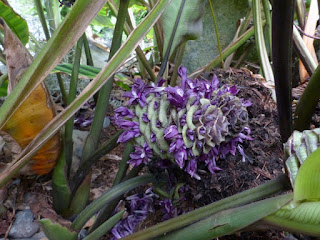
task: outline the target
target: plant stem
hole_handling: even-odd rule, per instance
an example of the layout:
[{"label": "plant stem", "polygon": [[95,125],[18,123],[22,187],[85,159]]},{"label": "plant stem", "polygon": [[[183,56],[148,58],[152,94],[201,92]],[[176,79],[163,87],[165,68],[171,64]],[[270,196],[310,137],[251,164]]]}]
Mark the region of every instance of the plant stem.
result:
[{"label": "plant stem", "polygon": [[88,41],[86,34],[84,33],[83,37],[84,39],[84,47],[87,63],[87,65],[91,66],[95,66],[94,65],[91,52]]},{"label": "plant stem", "polygon": [[[43,10],[41,0],[34,0],[34,3],[36,7],[39,18],[41,24],[47,41],[50,39],[50,35],[46,21],[46,19]],[[57,76],[58,82],[64,103],[67,103],[67,95],[63,82],[63,80],[60,73],[57,73],[56,76]]]},{"label": "plant stem", "polygon": [[166,53],[165,54],[162,62],[161,65],[157,78],[159,80],[163,75],[165,71],[170,55],[173,42],[173,41],[175,37],[180,20],[181,16],[184,6],[186,0],[182,0],[175,22],[171,35],[169,41]]},{"label": "plant stem", "polygon": [[300,131],[302,131],[310,128],[310,124],[312,116],[317,105],[320,97],[320,65],[318,65],[318,66],[313,74],[310,79],[308,84],[305,89],[299,101],[295,111],[294,125],[294,129]]},{"label": "plant stem", "polygon": [[209,2],[210,7],[213,20],[216,34],[218,47],[219,51],[220,58],[221,62],[222,68],[224,68],[224,60],[222,56],[222,50],[220,41],[219,36],[218,28],[217,23],[215,16],[214,10],[212,4],[211,0],[208,0]]},{"label": "plant stem", "polygon": [[[73,66],[70,82],[69,92],[67,105],[71,105],[69,104],[76,98],[77,90],[78,79],[80,64],[81,54],[83,43],[83,35],[78,41],[76,45],[76,49]],[[65,159],[67,166],[67,175],[69,178],[72,163],[73,147],[73,139],[72,137],[74,125],[74,115],[66,122],[64,132],[64,143]]]},{"label": "plant stem", "polygon": [[[162,63],[163,59],[163,42],[164,42],[162,29],[160,20],[153,27],[156,39],[158,50],[160,54],[160,60]],[[153,8],[155,4],[153,0],[148,0],[150,7]]]},{"label": "plant stem", "polygon": [[[135,50],[138,58],[139,58],[145,69],[148,73],[152,81],[154,82],[156,81],[156,77],[151,66],[150,66],[148,61],[145,56],[140,46],[136,46],[138,47]],[[131,20],[127,18],[126,19],[126,23],[124,27],[124,31],[127,36],[129,36],[133,29],[132,26]],[[116,16],[118,15],[118,11],[113,1],[111,0],[107,2],[107,3],[114,15]]]},{"label": "plant stem", "polygon": [[266,40],[268,44],[269,55],[272,60],[272,22],[270,10],[270,5],[269,0],[262,0],[263,7],[265,15],[266,23],[265,27],[266,31]]},{"label": "plant stem", "polygon": [[292,35],[294,12],[294,1],[290,0],[284,0],[280,1],[273,1],[272,22],[273,50],[273,67],[275,79],[275,88],[277,99],[277,106],[280,131],[282,142],[286,142],[292,132],[292,96],[291,92],[292,88]]},{"label": "plant stem", "polygon": [[314,60],[306,45],[303,40],[295,26],[293,28],[293,41],[294,47],[299,57],[307,71],[310,76],[312,76],[313,73],[317,67],[317,65]]},{"label": "plant stem", "polygon": [[261,64],[261,68],[265,78],[266,82],[270,84],[270,85],[274,85],[274,77],[272,69],[267,52],[264,38],[263,29],[263,23],[261,13],[261,0],[254,0],[252,1],[253,9],[253,14],[255,33],[255,40],[257,51],[258,52]]},{"label": "plant stem", "polygon": [[[82,163],[90,160],[89,157],[96,147],[97,147],[103,125],[104,120],[107,109],[109,102],[110,96],[112,89],[114,76],[112,76],[110,80],[100,89],[99,94],[98,100],[92,126],[91,126],[89,135],[85,143],[83,151],[83,155],[81,161]],[[119,11],[113,37],[110,51],[109,60],[110,60],[119,48],[121,47],[122,37],[126,15],[129,3],[129,0],[120,1]]]},{"label": "plant stem", "polygon": [[178,69],[180,66],[182,62],[183,57],[186,44],[186,41],[179,46],[177,50],[177,54],[175,64],[175,66],[173,70],[173,74],[170,81],[170,86],[176,86],[176,83],[178,75]]},{"label": "plant stem", "polygon": [[130,142],[126,147],[123,154],[122,160],[121,160],[119,168],[116,176],[114,180],[113,185],[114,186],[120,183],[123,179],[126,174],[128,167],[128,163],[127,163],[130,158],[130,155],[131,153],[134,149],[133,145]]},{"label": "plant stem", "polygon": [[[305,4],[304,0],[296,0],[296,8],[297,16],[300,28],[303,29],[305,28],[306,12]],[[318,0],[318,4],[319,2],[319,0]]]},{"label": "plant stem", "polygon": [[58,73],[56,74],[58,81],[59,86],[61,93],[63,102],[66,103],[68,102],[68,98],[65,88],[63,81],[63,79],[60,73]]},{"label": "plant stem", "polygon": [[266,183],[256,187],[234,195],[223,199],[185,214],[166,221],[153,226],[138,232],[123,239],[124,240],[145,240],[152,239],[156,237],[161,236],[166,233],[175,230],[182,228],[207,217],[215,213],[234,207],[249,203],[263,198],[284,190],[287,190],[290,184],[286,176],[283,174],[276,178]]},{"label": "plant stem", "polygon": [[6,73],[0,76],[0,88],[4,82],[8,79],[8,73]]},{"label": "plant stem", "polygon": [[39,18],[41,24],[47,41],[50,39],[50,35],[46,21],[46,20],[43,10],[41,0],[34,0],[34,2]]},{"label": "plant stem", "polygon": [[[230,46],[223,50],[222,55],[223,59],[225,59],[231,54],[235,51],[241,46],[251,37],[254,35],[254,28],[252,27],[249,29],[244,33],[232,44]],[[210,63],[205,66],[198,69],[187,77],[191,78],[195,77],[201,74],[202,72],[207,71],[219,65],[220,63],[220,56],[215,57]]]},{"label": "plant stem", "polygon": [[78,216],[74,221],[71,226],[72,228],[76,230],[80,230],[89,219],[104,206],[108,204],[109,202],[127,192],[141,185],[148,184],[146,183],[154,182],[155,180],[154,176],[150,175],[143,175],[129,180],[117,185],[109,190],[104,194],[98,198],[85,208]]}]

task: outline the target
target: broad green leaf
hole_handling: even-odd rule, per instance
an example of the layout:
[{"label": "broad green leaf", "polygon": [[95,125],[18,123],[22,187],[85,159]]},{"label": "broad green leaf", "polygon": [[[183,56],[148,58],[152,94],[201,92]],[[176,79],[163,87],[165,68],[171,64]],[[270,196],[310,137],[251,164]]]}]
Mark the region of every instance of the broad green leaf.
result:
[{"label": "broad green leaf", "polygon": [[[177,46],[183,42],[187,40],[193,40],[198,38],[202,33],[202,18],[204,10],[204,0],[185,0],[185,2],[176,32],[174,38],[170,52],[170,56]],[[163,52],[166,53],[169,45],[171,35],[172,35],[177,16],[180,9],[181,4],[183,0],[173,0],[163,14],[161,18],[161,22],[163,27],[164,43],[164,47]]]},{"label": "broad green leaf", "polygon": [[49,240],[76,240],[79,233],[68,230],[66,227],[61,226],[60,224],[51,222],[51,220],[47,219],[41,219],[40,222],[42,228],[46,236]]},{"label": "broad green leaf", "polygon": [[53,207],[56,212],[60,214],[62,213],[69,207],[71,198],[71,191],[68,185],[68,180],[66,174],[66,163],[64,155],[64,150],[62,149],[59,160],[58,161],[53,172],[52,181],[52,189],[53,203]]},{"label": "broad green leaf", "polygon": [[[203,15],[203,32],[200,38],[196,40],[187,42],[186,45],[182,64],[191,72],[208,64],[215,58],[217,57],[217,61],[221,63],[219,56],[217,41],[217,37],[214,26],[212,16],[208,2],[206,0],[206,5],[204,10],[201,14]],[[224,49],[231,43],[235,35],[237,27],[237,21],[247,15],[249,5],[248,4],[248,0],[215,0],[212,1],[216,19],[218,28],[219,37],[221,44],[221,48]]]},{"label": "broad green leaf", "polygon": [[167,234],[163,237],[158,239],[168,240],[173,239],[195,240],[194,239],[208,240],[227,235],[231,234],[242,229],[275,212],[292,199],[292,194],[287,194],[276,197],[267,199],[240,207],[223,211],[213,215],[207,218],[182,229]]},{"label": "broad green leaf", "polygon": [[316,149],[304,162],[299,169],[294,188],[294,201],[298,202],[307,201],[320,201],[320,148]]},{"label": "broad green leaf", "polygon": [[29,38],[29,32],[27,22],[19,15],[9,6],[5,4],[2,0],[0,0],[0,19],[2,18],[7,24],[10,28],[18,37],[24,45],[28,42]]},{"label": "broad green leaf", "polygon": [[[158,19],[171,0],[162,0],[157,3],[153,9],[148,15],[131,34],[126,41],[109,62],[73,102],[52,121],[47,126],[20,154],[0,175],[0,186],[2,186],[24,166],[43,144],[54,135],[73,114],[91,97],[104,85],[137,46]],[[64,44],[65,35],[61,32],[65,25],[69,23],[69,19],[74,10],[85,8],[84,11],[89,8],[86,0],[78,0],[65,20],[67,20],[48,42],[48,45],[44,49],[54,46],[58,48],[51,52],[57,58],[46,64],[45,60],[49,61],[50,58],[46,58],[41,52],[38,57],[23,76],[19,83],[9,96],[7,100],[0,109],[0,127],[6,122],[6,117],[10,116],[15,109],[14,108],[21,99],[22,92],[25,93],[23,97],[28,96],[30,90],[46,77],[54,67],[53,65],[62,58],[61,54],[65,49],[58,46]],[[88,4],[93,4],[90,8],[98,10],[96,5],[104,3],[97,0],[91,0]],[[39,75],[40,80],[35,79],[31,76]],[[58,36],[55,34],[62,34],[63,36]],[[39,66],[39,62],[45,64]],[[84,28],[78,25],[77,28]],[[98,5],[100,9],[103,6]]]},{"label": "broad green leaf", "polygon": [[289,203],[285,206],[273,214],[263,219],[263,225],[267,224],[274,226],[279,227],[283,230],[301,233],[314,236],[320,236],[320,202],[304,202],[295,206]]}]

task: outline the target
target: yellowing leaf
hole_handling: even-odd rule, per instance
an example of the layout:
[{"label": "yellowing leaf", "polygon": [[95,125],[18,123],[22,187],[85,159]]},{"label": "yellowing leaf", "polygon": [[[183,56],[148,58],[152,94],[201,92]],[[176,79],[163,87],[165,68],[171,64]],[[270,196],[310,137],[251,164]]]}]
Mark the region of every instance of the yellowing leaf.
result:
[{"label": "yellowing leaf", "polygon": [[[54,103],[52,101],[44,83],[41,83],[27,98],[7,122],[1,130],[7,133],[24,149],[38,134],[56,115]],[[5,50],[9,79],[9,92],[13,89],[18,82],[20,77],[32,62],[32,58],[30,54],[21,42],[6,24],[4,24],[5,36]],[[31,174],[37,174],[41,175],[50,172],[54,166],[59,155],[60,147],[60,138],[59,134],[56,134],[42,147],[32,159],[29,165],[22,169],[21,173],[30,175]]]}]

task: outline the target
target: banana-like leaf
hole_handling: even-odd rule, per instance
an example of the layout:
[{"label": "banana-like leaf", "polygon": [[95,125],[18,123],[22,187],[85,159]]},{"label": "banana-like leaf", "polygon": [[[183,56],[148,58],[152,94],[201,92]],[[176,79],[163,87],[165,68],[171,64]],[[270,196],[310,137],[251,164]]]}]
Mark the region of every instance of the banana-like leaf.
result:
[{"label": "banana-like leaf", "polygon": [[57,223],[50,222],[52,221],[48,219],[41,219],[40,222],[42,228],[46,236],[49,240],[76,240],[78,235],[77,232],[71,231]]},{"label": "banana-like leaf", "polygon": [[302,202],[296,206],[291,204],[288,204],[273,214],[263,219],[262,223],[263,225],[267,224],[287,231],[296,232],[314,236],[320,236],[320,202]]},{"label": "banana-like leaf", "polygon": [[[33,139],[56,115],[56,111],[55,106],[47,89],[45,83],[41,83],[29,96],[25,101],[12,116],[2,129],[2,130],[8,134],[23,148],[29,144]],[[8,88],[8,95],[15,88],[19,81],[21,76],[32,62],[32,57],[20,40],[12,31],[4,21],[4,44],[6,59],[6,63],[8,70],[9,85]],[[59,155],[60,149],[60,136],[57,134],[47,142],[33,158],[32,164],[30,164],[20,172],[27,175],[37,174],[41,175],[50,172],[53,168]]]},{"label": "banana-like leaf", "polygon": [[240,207],[223,211],[213,215],[207,218],[189,226],[180,230],[175,231],[171,233],[167,233],[164,237],[158,239],[164,239],[162,240],[176,239],[193,240],[195,239],[208,240],[227,235],[236,232],[275,212],[292,199],[292,194],[287,194],[271,198],[270,198]]},{"label": "banana-like leaf", "polygon": [[29,32],[27,22],[19,15],[9,6],[5,4],[2,0],[0,0],[0,19],[2,18],[7,24],[10,28],[18,37],[24,45],[28,42],[29,38]]},{"label": "banana-like leaf", "polygon": [[[185,0],[185,2],[177,28],[172,44],[169,56],[170,56],[177,46],[183,42],[189,40],[194,40],[198,38],[202,33],[202,18],[204,10],[205,2],[204,0]],[[170,39],[173,32],[174,27],[180,8],[181,4],[183,0],[173,0],[163,14],[161,18],[161,22],[163,27],[164,43],[164,47],[163,52],[166,53],[170,43]]]},{"label": "banana-like leaf", "polygon": [[[21,153],[19,157],[8,166],[6,170],[0,174],[0,188],[8,181],[20,170],[45,142],[52,137],[75,112],[91,97],[104,85],[135,48],[155,23],[158,19],[171,0],[160,0],[148,15],[131,34],[126,41],[109,62],[73,102],[52,121],[46,127]],[[54,59],[50,64],[44,63],[46,67],[36,65],[45,60],[46,58],[40,52],[38,61],[35,60],[33,68],[29,67],[30,71],[25,74],[7,100],[0,109],[0,127],[6,120],[6,116],[10,116],[17,101],[22,99],[21,98],[22,91],[24,86],[27,93],[32,87],[28,85],[26,86],[23,84],[31,83],[37,85],[37,80],[29,77],[35,76],[34,72],[41,73],[46,76],[53,68],[53,63],[57,63]],[[71,12],[80,6],[85,5],[84,2],[88,2],[89,5],[92,4],[91,8],[96,9],[95,4],[99,6],[97,2],[98,0],[93,0],[89,2],[85,0],[77,0],[68,16],[73,16]],[[64,42],[65,35],[57,37],[54,36],[48,41],[51,42],[51,46],[60,45],[55,42],[60,40]],[[64,52],[64,48],[57,47],[59,48],[53,50],[57,51]],[[61,31],[69,21],[66,23],[62,24]],[[44,79],[44,76],[39,75],[40,81]],[[58,57],[61,55],[53,52],[51,53]],[[58,30],[55,34],[63,33]],[[37,71],[39,67],[42,71]],[[82,26],[77,26],[78,28],[82,28]],[[60,56],[57,60],[61,60]],[[46,48],[48,52],[48,45]]]},{"label": "banana-like leaf", "polygon": [[294,201],[298,202],[307,201],[320,201],[320,148],[319,148],[311,154],[304,162],[299,169],[294,188]]}]

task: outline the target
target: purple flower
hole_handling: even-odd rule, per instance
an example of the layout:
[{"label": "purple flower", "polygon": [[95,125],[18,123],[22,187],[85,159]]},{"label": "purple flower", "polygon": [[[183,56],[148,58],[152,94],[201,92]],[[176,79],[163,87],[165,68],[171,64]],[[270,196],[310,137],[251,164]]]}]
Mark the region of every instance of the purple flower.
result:
[{"label": "purple flower", "polygon": [[228,88],[228,92],[229,92],[234,95],[236,95],[239,91],[235,85],[233,86]]},{"label": "purple flower", "polygon": [[130,154],[131,159],[127,162],[132,166],[135,167],[140,165],[142,163],[147,164],[151,159],[153,155],[152,152],[147,143],[144,143],[144,144],[143,148],[139,147],[140,146],[135,146],[135,150],[134,152]]},{"label": "purple flower", "polygon": [[164,130],[164,137],[166,140],[170,140],[177,137],[179,133],[178,134],[178,129],[176,125],[172,125],[168,127]]},{"label": "purple flower", "polygon": [[171,104],[177,107],[184,107],[185,104],[184,93],[183,89],[176,86],[177,87],[167,87],[165,91],[167,92],[168,99],[170,103]]},{"label": "purple flower", "polygon": [[180,149],[181,149],[185,146],[183,141],[182,138],[179,138],[177,139],[171,143],[169,147],[169,151],[170,153],[180,151]]},{"label": "purple flower", "polygon": [[142,118],[142,120],[146,123],[150,122],[149,121],[148,116],[147,118],[147,113],[143,113]]},{"label": "purple flower", "polygon": [[134,130],[128,130],[130,131],[126,131],[122,133],[119,137],[117,141],[119,143],[124,143],[129,141],[134,138],[135,138],[141,135],[140,131]]},{"label": "purple flower", "polygon": [[253,103],[249,100],[246,100],[242,102],[242,106],[247,107],[251,106],[252,104]]},{"label": "purple flower", "polygon": [[135,103],[135,102],[139,103],[141,107],[144,107],[146,103],[146,99],[145,86],[146,86],[143,81],[139,78],[137,79],[136,79],[132,87],[131,86],[131,91],[129,92],[124,93],[123,97],[128,97],[129,99],[127,103],[129,106]]},{"label": "purple flower", "polygon": [[162,216],[162,221],[164,221],[174,217],[177,216],[175,207],[174,206],[171,199],[165,199],[161,201],[159,201],[159,205],[162,206],[162,211],[164,214],[163,218]]},{"label": "purple flower", "polygon": [[115,114],[115,118],[122,117],[131,118],[135,115],[131,110],[127,108],[122,106],[123,107],[120,107],[114,110]]},{"label": "purple flower", "polygon": [[111,231],[112,235],[113,235],[112,240],[115,240],[123,238],[134,233],[136,229],[140,222],[146,219],[149,213],[154,211],[153,208],[153,199],[156,195],[152,193],[151,189],[147,189],[144,194],[137,194],[130,196],[125,199],[129,202],[128,212],[128,216],[115,225]]},{"label": "purple flower", "polygon": [[192,141],[194,141],[194,131],[190,129],[188,131],[187,129],[187,134],[188,138]]},{"label": "purple flower", "polygon": [[186,171],[191,177],[195,177],[196,179],[200,180],[200,179],[199,175],[196,174],[197,168],[197,161],[195,159],[191,159],[191,161],[190,159],[187,165]]},{"label": "purple flower", "polygon": [[181,65],[178,69],[178,74],[181,79],[181,87],[184,91],[185,89],[185,85],[187,81],[187,69]]},{"label": "purple flower", "polygon": [[175,161],[181,169],[183,168],[185,164],[185,160],[187,159],[187,153],[186,149],[182,148],[182,149],[174,154],[175,160]]},{"label": "purple flower", "polygon": [[119,127],[125,130],[130,130],[134,127],[140,125],[136,122],[135,122],[123,119],[117,119],[119,120],[115,121],[115,124]]},{"label": "purple flower", "polygon": [[242,156],[242,162],[245,162],[246,156],[243,149],[239,144],[237,147],[239,152]]},{"label": "purple flower", "polygon": [[208,169],[209,170],[211,174],[213,174],[218,171],[221,171],[222,169],[216,166],[215,158],[210,158],[212,159],[208,159],[208,161],[206,161]]}]

